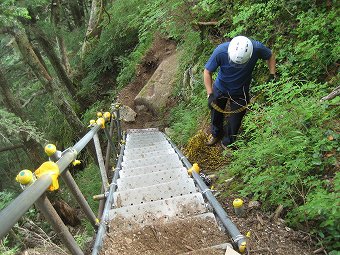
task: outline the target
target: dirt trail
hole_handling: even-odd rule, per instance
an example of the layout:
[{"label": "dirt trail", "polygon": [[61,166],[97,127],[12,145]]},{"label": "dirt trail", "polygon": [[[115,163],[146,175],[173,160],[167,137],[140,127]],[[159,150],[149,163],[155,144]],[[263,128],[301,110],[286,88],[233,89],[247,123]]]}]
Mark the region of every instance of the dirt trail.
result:
[{"label": "dirt trail", "polygon": [[[154,72],[162,61],[173,53],[176,49],[176,45],[173,41],[165,39],[158,37],[153,43],[151,50],[149,51],[143,59],[141,64],[137,67],[137,75],[134,80],[121,91],[118,96],[118,101],[124,105],[128,106],[136,111],[134,104],[134,99],[147,82],[150,79]],[[164,119],[154,116],[148,111],[143,111],[138,113],[136,117],[136,121],[132,123],[123,123],[122,125],[124,130],[129,129],[147,128],[151,127],[163,129],[165,124]]]}]

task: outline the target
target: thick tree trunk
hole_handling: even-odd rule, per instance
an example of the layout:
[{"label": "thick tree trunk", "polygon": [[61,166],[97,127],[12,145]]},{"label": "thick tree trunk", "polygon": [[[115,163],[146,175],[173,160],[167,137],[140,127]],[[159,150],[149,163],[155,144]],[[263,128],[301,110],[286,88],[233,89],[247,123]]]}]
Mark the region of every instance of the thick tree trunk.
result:
[{"label": "thick tree trunk", "polygon": [[104,5],[103,0],[92,0],[91,10],[90,15],[90,17],[84,42],[82,46],[82,51],[81,53],[82,59],[91,48],[93,41],[93,39],[100,37],[101,31],[101,23],[103,15],[103,7],[104,9],[103,3]]},{"label": "thick tree trunk", "polygon": [[[3,96],[4,104],[6,108],[24,121],[28,120],[28,115],[22,109],[18,99],[15,97],[11,91],[7,81],[1,69],[0,70],[0,91]],[[44,160],[43,155],[43,148],[41,144],[29,137],[27,133],[21,131],[20,136],[23,146],[23,147],[29,158],[30,158],[33,165],[35,167],[39,166]]]},{"label": "thick tree trunk", "polygon": [[48,72],[41,63],[35,53],[28,39],[26,34],[22,31],[15,29],[13,33],[19,49],[24,59],[31,68],[39,80],[43,85],[48,92],[50,93],[55,104],[64,116],[68,123],[72,129],[78,136],[85,133],[86,129],[76,114],[71,106],[65,98],[62,92],[58,86],[55,79],[50,76]]},{"label": "thick tree trunk", "polygon": [[85,13],[87,13],[87,11],[86,4],[84,0],[78,0],[79,9],[81,13],[82,16],[85,17]]},{"label": "thick tree trunk", "polygon": [[53,45],[49,42],[42,30],[33,25],[32,27],[31,25],[31,30],[34,34],[39,43],[39,44],[43,49],[52,65],[61,83],[61,84],[65,85],[65,89],[69,92],[73,99],[76,100],[76,89],[73,83],[67,74],[60,60],[54,50],[54,49]]},{"label": "thick tree trunk", "polygon": [[77,27],[81,27],[83,24],[84,18],[84,14],[82,10],[77,1],[73,0],[68,0],[69,9],[70,9],[73,19],[74,22]]},{"label": "thick tree trunk", "polygon": [[55,29],[56,33],[56,37],[63,66],[68,75],[72,74],[71,68],[67,54],[67,52],[63,37],[60,34],[59,24],[60,22],[60,1],[58,0],[52,0],[51,13],[51,22],[53,25]]}]

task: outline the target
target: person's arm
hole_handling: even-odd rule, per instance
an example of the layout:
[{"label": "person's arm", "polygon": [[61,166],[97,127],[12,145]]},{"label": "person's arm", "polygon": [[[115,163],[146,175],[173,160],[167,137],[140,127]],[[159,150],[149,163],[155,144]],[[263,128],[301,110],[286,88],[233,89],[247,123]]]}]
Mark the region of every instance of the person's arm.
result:
[{"label": "person's arm", "polygon": [[267,61],[268,68],[271,76],[272,74],[275,78],[276,74],[276,60],[275,55],[273,52],[271,56]]},{"label": "person's arm", "polygon": [[208,71],[210,70],[204,69],[204,82],[207,93],[208,96],[213,93],[212,87],[213,81],[212,76],[212,72]]}]

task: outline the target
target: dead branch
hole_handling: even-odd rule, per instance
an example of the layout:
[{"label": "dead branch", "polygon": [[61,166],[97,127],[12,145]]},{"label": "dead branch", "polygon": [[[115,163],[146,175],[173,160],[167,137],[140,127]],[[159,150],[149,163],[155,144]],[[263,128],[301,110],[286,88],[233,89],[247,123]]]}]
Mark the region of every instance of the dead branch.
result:
[{"label": "dead branch", "polygon": [[313,254],[317,254],[323,252],[324,251],[324,247],[322,247],[318,249],[314,251],[313,250]]},{"label": "dead branch", "polygon": [[8,151],[11,150],[15,150],[15,149],[23,147],[23,145],[22,144],[19,144],[15,145],[2,148],[0,148],[0,152]]},{"label": "dead branch", "polygon": [[47,92],[46,90],[41,90],[39,91],[38,91],[32,94],[32,96],[28,99],[26,100],[22,106],[22,108],[25,108],[34,98],[35,100],[35,97],[48,93]]},{"label": "dead branch", "polygon": [[279,205],[276,209],[274,213],[269,216],[269,219],[272,219],[273,221],[277,221],[283,209],[283,206],[281,205]]},{"label": "dead branch", "polygon": [[63,254],[67,254],[66,251],[61,248],[51,240],[51,237],[41,228],[31,220],[30,219],[25,217],[24,219],[27,225],[33,229],[29,229],[26,227],[16,226],[15,228],[17,229],[27,237],[33,243],[46,247],[50,247],[55,249],[59,251]]},{"label": "dead branch", "polygon": [[330,100],[334,98],[340,94],[340,86],[338,86],[338,87],[334,89],[331,93],[326,96],[322,98],[321,99],[320,101],[322,102],[328,100]]},{"label": "dead branch", "polygon": [[217,21],[211,21],[209,22],[197,22],[198,25],[209,26],[217,25],[219,22]]}]

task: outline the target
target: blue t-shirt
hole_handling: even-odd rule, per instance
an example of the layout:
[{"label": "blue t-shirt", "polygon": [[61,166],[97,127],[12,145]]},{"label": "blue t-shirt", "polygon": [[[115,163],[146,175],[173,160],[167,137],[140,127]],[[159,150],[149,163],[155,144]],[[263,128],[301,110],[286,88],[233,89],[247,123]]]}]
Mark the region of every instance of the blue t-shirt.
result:
[{"label": "blue t-shirt", "polygon": [[245,91],[248,94],[253,70],[258,59],[268,60],[272,54],[271,50],[258,41],[251,40],[253,45],[253,52],[251,57],[249,61],[245,64],[239,66],[235,64],[229,62],[228,54],[228,50],[229,42],[223,43],[217,46],[210,58],[206,64],[205,67],[208,71],[212,72],[216,71],[219,66],[220,68],[217,77],[214,84],[220,91],[226,94],[233,95],[243,95]]}]

